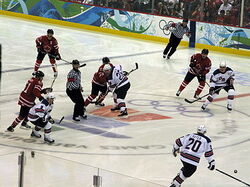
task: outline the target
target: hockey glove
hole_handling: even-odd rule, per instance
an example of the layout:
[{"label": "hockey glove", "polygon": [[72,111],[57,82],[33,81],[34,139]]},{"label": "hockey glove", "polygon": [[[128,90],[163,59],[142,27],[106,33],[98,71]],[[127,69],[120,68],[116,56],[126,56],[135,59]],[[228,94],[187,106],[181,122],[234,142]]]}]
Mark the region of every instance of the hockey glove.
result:
[{"label": "hockey glove", "polygon": [[209,92],[210,95],[213,95],[214,93],[214,87],[210,87]]},{"label": "hockey glove", "polygon": [[53,118],[51,117],[47,120],[52,124],[56,123],[55,122]]},{"label": "hockey glove", "polygon": [[189,67],[193,68],[195,66],[194,63],[191,62],[189,66]]},{"label": "hockey glove", "polygon": [[232,86],[234,82],[234,79],[232,78],[230,78],[229,83],[230,86]]},{"label": "hockey glove", "polygon": [[53,88],[45,88],[41,90],[42,95],[43,94],[46,94],[52,92],[53,90]]},{"label": "hockey glove", "polygon": [[46,122],[50,120],[51,118],[52,117],[48,114],[46,114],[43,118],[43,122]]},{"label": "hockey glove", "polygon": [[41,101],[45,98],[41,96],[40,98],[39,96],[39,101]]},{"label": "hockey glove", "polygon": [[115,87],[108,87],[108,92],[113,92],[114,88]]},{"label": "hockey glove", "polygon": [[208,169],[210,170],[214,170],[215,168],[215,160],[212,160],[209,164]]},{"label": "hockey glove", "polygon": [[37,47],[37,51],[38,53],[42,53],[42,48],[41,47]]},{"label": "hockey glove", "polygon": [[174,157],[176,157],[179,152],[179,149],[175,149],[173,146],[172,152]]},{"label": "hockey glove", "polygon": [[123,75],[126,76],[128,75],[128,72],[127,71],[123,71]]}]

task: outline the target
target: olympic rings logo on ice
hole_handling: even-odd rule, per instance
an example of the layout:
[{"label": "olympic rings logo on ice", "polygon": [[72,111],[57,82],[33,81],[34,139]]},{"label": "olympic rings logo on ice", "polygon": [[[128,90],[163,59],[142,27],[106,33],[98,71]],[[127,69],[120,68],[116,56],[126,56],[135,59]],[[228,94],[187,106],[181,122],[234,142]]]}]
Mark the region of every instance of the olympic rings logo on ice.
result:
[{"label": "olympic rings logo on ice", "polygon": [[129,100],[128,103],[135,106],[147,107],[151,107],[155,110],[165,112],[171,112],[176,113],[176,112],[184,116],[189,117],[195,118],[206,117],[212,117],[214,114],[209,111],[203,112],[205,111],[201,111],[200,106],[191,106],[193,105],[187,106],[183,105],[181,102],[164,100],[159,100],[141,99],[132,99],[134,100]]}]

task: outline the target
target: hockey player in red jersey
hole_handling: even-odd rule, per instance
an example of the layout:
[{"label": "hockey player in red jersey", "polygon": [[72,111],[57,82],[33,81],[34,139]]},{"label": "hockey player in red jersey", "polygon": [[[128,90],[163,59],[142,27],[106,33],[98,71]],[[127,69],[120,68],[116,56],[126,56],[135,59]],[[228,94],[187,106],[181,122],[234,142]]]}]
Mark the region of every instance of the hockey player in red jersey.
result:
[{"label": "hockey player in red jersey", "polygon": [[209,52],[208,49],[203,49],[201,53],[194,54],[191,58],[188,72],[187,73],[176,94],[176,96],[179,96],[180,94],[185,88],[193,79],[195,77],[197,77],[199,84],[199,85],[194,95],[194,98],[199,98],[199,95],[202,91],[205,86],[206,78],[206,74],[210,71],[211,67],[211,61],[207,56]]},{"label": "hockey player in red jersey", "polygon": [[208,136],[205,135],[206,131],[207,131],[205,126],[204,125],[200,125],[197,129],[197,133],[191,133],[181,137],[177,139],[176,140],[173,146],[172,152],[175,158],[180,151],[180,159],[183,165],[183,166],[180,171],[174,179],[170,187],[180,187],[184,180],[192,176],[195,172],[199,163],[200,159],[201,158],[203,154],[208,162],[209,166],[208,167],[209,170],[214,170],[215,168],[215,161],[213,158],[213,151],[212,147],[211,140]]},{"label": "hockey player in red jersey", "polygon": [[100,106],[104,106],[104,102],[103,104],[102,102],[105,98],[107,90],[107,78],[104,72],[103,73],[103,68],[105,64],[109,64],[112,68],[114,64],[110,63],[110,59],[108,57],[104,57],[102,60],[103,64],[99,67],[98,72],[95,73],[92,80],[92,88],[91,93],[85,101],[85,107],[89,105],[90,102],[98,96],[99,92],[102,92],[96,100],[95,104]]},{"label": "hockey player in red jersey", "polygon": [[35,104],[35,99],[38,98],[42,101],[43,97],[41,94],[42,93],[47,93],[52,91],[52,88],[46,88],[42,90],[43,82],[42,82],[44,75],[45,74],[41,71],[37,71],[34,76],[27,82],[25,87],[21,94],[20,93],[18,104],[21,106],[19,114],[17,118],[13,121],[12,125],[7,128],[7,131],[14,132],[14,128],[22,121],[21,127],[28,128],[32,128],[27,124],[28,120],[27,118],[30,108],[33,107]]},{"label": "hockey player in red jersey", "polygon": [[58,74],[56,66],[56,62],[55,59],[58,60],[62,59],[61,58],[58,49],[59,49],[57,40],[53,37],[54,33],[55,32],[51,29],[48,29],[47,31],[47,35],[45,35],[41,36],[36,39],[36,45],[38,53],[37,58],[34,69],[35,73],[39,68],[46,54],[48,54],[52,68],[54,73],[54,77],[57,77]]},{"label": "hockey player in red jersey", "polygon": [[102,60],[102,65],[99,67],[98,72],[103,71],[103,66],[104,68],[105,64],[109,64],[112,68],[113,66],[113,64],[111,63],[109,58],[107,57],[103,57]]}]

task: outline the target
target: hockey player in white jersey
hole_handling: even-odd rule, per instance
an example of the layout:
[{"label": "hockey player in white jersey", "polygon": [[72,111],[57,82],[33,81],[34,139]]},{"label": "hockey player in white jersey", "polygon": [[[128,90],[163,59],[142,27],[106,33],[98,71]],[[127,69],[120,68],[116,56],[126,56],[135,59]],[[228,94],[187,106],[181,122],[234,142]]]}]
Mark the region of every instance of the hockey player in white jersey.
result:
[{"label": "hockey player in white jersey", "polygon": [[125,100],[124,100],[130,87],[130,83],[127,76],[126,77],[126,72],[123,71],[121,65],[113,66],[113,67],[108,64],[106,64],[103,68],[103,70],[104,72],[107,77],[108,83],[108,87],[109,91],[113,92],[114,103],[114,107],[110,109],[112,110],[110,111],[120,110],[120,114],[117,116],[123,116],[128,115]]},{"label": "hockey player in white jersey", "polygon": [[175,158],[180,151],[180,159],[182,162],[183,166],[180,171],[177,175],[173,180],[170,187],[180,187],[184,180],[193,175],[193,174],[196,170],[200,160],[201,156],[204,154],[205,157],[209,164],[208,169],[213,170],[215,169],[215,161],[213,158],[213,151],[210,138],[209,137],[204,135],[206,132],[206,128],[204,125],[200,125],[197,129],[197,133],[188,134],[185,136],[181,137],[177,139],[176,140],[173,146],[173,150],[172,151]]},{"label": "hockey player in white jersey", "polygon": [[211,77],[210,82],[209,96],[207,98],[205,102],[202,106],[201,108],[204,110],[205,110],[209,103],[210,103],[218,96],[221,89],[223,89],[228,93],[227,102],[227,108],[230,112],[232,110],[232,106],[235,94],[235,90],[233,85],[234,81],[234,73],[232,69],[228,67],[227,67],[225,62],[221,62],[219,68],[214,71]]},{"label": "hockey player in white jersey", "polygon": [[51,118],[50,113],[52,111],[55,97],[53,93],[48,93],[45,98],[47,98],[42,100],[42,101],[31,108],[28,115],[28,119],[31,123],[35,125],[35,128],[32,130],[31,137],[41,138],[41,136],[39,133],[39,132],[43,127],[44,129],[44,141],[50,143],[54,143],[54,138],[53,140],[50,136],[52,125],[54,122],[55,121]]}]

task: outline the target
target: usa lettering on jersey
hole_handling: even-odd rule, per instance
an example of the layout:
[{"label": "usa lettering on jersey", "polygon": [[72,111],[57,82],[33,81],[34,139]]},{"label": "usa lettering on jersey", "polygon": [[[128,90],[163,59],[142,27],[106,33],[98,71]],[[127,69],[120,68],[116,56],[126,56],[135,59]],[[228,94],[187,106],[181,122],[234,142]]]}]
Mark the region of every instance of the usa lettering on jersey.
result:
[{"label": "usa lettering on jersey", "polygon": [[181,155],[180,159],[185,162],[197,166],[199,162],[202,155],[204,154],[204,155],[208,162],[212,161],[213,159],[213,151],[210,138],[204,135],[202,135],[193,133],[185,136],[181,137],[176,140],[174,145],[175,149],[176,149],[180,148],[181,150],[180,157]]}]

